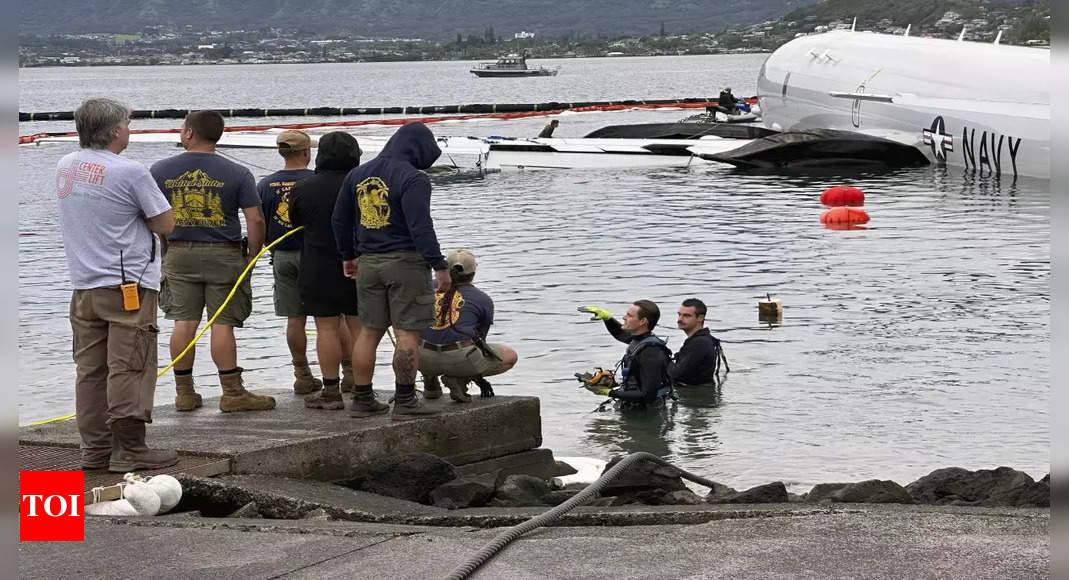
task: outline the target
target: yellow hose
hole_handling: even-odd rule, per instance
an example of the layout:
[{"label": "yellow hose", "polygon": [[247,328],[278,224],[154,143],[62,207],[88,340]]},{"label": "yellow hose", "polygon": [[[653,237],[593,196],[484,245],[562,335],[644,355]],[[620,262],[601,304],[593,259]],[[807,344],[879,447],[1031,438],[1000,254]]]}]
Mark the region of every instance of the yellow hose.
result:
[{"label": "yellow hose", "polygon": [[[248,264],[237,280],[230,292],[222,304],[185,349],[157,374],[157,378],[161,377],[189,352],[220,315],[234,295],[242,282],[253,268],[260,257],[266,252],[289,236],[304,229],[304,226],[300,226],[283,235],[273,242],[264,246],[261,250]],[[28,426],[35,426],[68,420],[75,417],[74,413],[62,416],[29,423]]]}]

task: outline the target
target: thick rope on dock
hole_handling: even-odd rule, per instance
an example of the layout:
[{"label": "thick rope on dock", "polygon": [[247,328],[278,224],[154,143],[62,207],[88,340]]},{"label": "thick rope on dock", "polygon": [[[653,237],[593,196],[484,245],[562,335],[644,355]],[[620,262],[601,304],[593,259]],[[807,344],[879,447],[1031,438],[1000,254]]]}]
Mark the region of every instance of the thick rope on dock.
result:
[{"label": "thick rope on dock", "polygon": [[515,526],[498,535],[477,553],[447,576],[448,580],[462,580],[467,578],[479,567],[490,559],[514,540],[532,530],[552,523],[568,512],[596,498],[605,486],[637,461],[646,460],[678,470],[683,478],[707,487],[712,488],[717,484],[713,481],[693,474],[677,467],[657,456],[646,452],[637,452],[627,456],[579,493],[565,502],[542,514]]}]

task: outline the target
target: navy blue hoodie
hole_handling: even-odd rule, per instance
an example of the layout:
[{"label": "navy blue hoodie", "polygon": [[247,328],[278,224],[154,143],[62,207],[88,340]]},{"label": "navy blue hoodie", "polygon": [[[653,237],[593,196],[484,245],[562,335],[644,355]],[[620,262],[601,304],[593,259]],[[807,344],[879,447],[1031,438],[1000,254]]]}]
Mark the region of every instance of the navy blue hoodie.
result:
[{"label": "navy blue hoodie", "polygon": [[423,123],[411,123],[403,126],[392,136],[376,158],[350,171],[341,186],[332,217],[334,233],[342,260],[350,260],[364,254],[409,250],[417,250],[435,270],[447,268],[430,216],[431,183],[422,170],[429,168],[441,153],[432,133]]}]

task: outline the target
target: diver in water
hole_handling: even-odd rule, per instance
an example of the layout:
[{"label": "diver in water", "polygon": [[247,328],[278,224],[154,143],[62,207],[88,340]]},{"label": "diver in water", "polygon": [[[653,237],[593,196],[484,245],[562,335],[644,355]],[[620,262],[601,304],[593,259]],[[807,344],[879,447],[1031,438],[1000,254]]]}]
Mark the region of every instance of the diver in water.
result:
[{"label": "diver in water", "polygon": [[620,363],[622,375],[620,386],[610,391],[608,396],[619,401],[622,409],[641,409],[663,405],[664,401],[671,396],[671,385],[668,373],[671,354],[664,341],[651,333],[660,318],[659,308],[651,300],[638,300],[631,305],[624,316],[622,324],[611,316],[607,310],[591,306],[581,307],[579,311],[590,312],[596,320],[602,320],[611,336],[629,345]]}]

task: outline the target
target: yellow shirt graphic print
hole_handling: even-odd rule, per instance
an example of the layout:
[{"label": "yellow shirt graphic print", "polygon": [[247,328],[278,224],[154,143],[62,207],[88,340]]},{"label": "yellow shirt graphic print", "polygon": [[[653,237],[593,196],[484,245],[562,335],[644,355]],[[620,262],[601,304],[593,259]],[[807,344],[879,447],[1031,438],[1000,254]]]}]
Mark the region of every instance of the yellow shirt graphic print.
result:
[{"label": "yellow shirt graphic print", "polygon": [[221,202],[221,192],[225,184],[212,178],[201,169],[187,171],[177,178],[165,180],[164,185],[169,194],[176,225],[181,227],[223,228],[227,225]]},{"label": "yellow shirt graphic print", "polygon": [[382,178],[372,176],[365,179],[358,184],[356,188],[357,203],[360,213],[360,224],[367,229],[380,229],[390,224],[391,209],[388,202],[389,190]]},{"label": "yellow shirt graphic print", "polygon": [[434,306],[434,322],[431,328],[434,330],[442,330],[450,327],[458,321],[461,311],[465,304],[464,299],[460,292],[455,292],[446,319],[446,324],[441,324],[441,301],[445,294],[436,292]]}]

